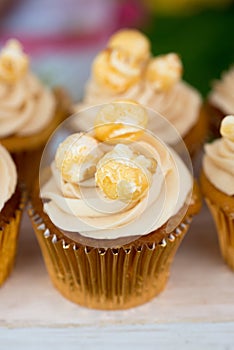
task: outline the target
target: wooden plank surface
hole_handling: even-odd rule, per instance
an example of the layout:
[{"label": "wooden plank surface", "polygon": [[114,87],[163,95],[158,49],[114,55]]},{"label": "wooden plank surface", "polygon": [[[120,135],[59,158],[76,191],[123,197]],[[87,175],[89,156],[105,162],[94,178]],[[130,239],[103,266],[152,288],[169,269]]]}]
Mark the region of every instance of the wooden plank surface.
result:
[{"label": "wooden plank surface", "polygon": [[0,317],[0,327],[36,327],[43,326],[54,327],[93,326],[143,324],[165,323],[222,322],[234,322],[234,275],[226,266],[220,257],[216,234],[211,218],[205,206],[202,213],[195,219],[176,256],[167,288],[161,295],[145,305],[125,311],[108,312],[92,310],[77,306],[62,297],[52,286],[44,266],[38,245],[26,216],[24,218],[21,234],[16,266],[11,276],[0,291],[1,312]]},{"label": "wooden plank surface", "polygon": [[16,350],[21,350],[30,349],[35,350],[48,349],[65,350],[63,349],[75,350],[83,348],[87,349],[104,350],[111,349],[115,350],[124,349],[145,349],[149,350],[162,349],[167,350],[182,349],[198,350],[196,349],[213,350],[234,350],[234,323],[223,323],[183,324],[166,324],[160,325],[154,324],[115,326],[96,327],[56,328],[35,328],[29,329],[25,328],[15,329],[4,329],[0,328],[0,349]]}]

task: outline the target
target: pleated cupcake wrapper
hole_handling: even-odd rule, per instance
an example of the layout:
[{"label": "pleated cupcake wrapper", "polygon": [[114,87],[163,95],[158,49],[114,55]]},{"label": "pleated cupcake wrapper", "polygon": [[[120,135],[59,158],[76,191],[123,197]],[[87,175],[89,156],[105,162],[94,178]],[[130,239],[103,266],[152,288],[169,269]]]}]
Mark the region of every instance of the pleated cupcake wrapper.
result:
[{"label": "pleated cupcake wrapper", "polygon": [[56,235],[51,232],[42,219],[31,206],[29,213],[33,226],[42,251],[47,269],[54,285],[65,297],[74,302],[87,307],[99,309],[124,309],[142,304],[151,299],[163,290],[169,275],[169,268],[175,253],[182,239],[188,228],[191,218],[187,217],[168,237],[157,244],[144,244],[136,248],[133,246],[128,249],[121,248],[111,249],[102,249],[83,246],[78,247],[75,243],[67,244],[64,239],[58,239]]},{"label": "pleated cupcake wrapper", "polygon": [[229,214],[227,213],[209,199],[207,198],[206,197],[206,201],[214,219],[216,225],[218,236],[220,248],[223,257],[225,261],[233,271],[234,269],[234,212],[233,214]]},{"label": "pleated cupcake wrapper", "polygon": [[17,247],[19,230],[22,213],[26,202],[26,196],[25,191],[23,191],[20,203],[13,216],[9,218],[7,222],[4,223],[3,227],[0,227],[0,287],[9,275],[14,265]]}]

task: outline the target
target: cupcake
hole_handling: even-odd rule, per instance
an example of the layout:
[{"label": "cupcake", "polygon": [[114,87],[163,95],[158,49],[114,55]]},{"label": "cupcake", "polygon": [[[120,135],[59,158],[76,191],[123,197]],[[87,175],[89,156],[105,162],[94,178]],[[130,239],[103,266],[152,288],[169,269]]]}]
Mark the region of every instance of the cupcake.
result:
[{"label": "cupcake", "polygon": [[[206,115],[200,94],[191,86],[182,80],[182,63],[178,55],[174,53],[153,57],[150,51],[150,42],[143,34],[136,30],[125,29],[117,32],[110,38],[106,48],[97,55],[93,62],[91,76],[86,86],[84,97],[82,102],[77,104],[74,108],[75,111],[94,105],[121,99],[134,100],[158,112],[177,128],[187,147],[191,155],[195,153],[203,141],[206,133]],[[157,132],[157,126],[154,125],[152,131]]]},{"label": "cupcake", "polygon": [[[23,51],[22,47],[18,41],[10,39],[2,49],[0,55],[0,142],[8,149],[15,159],[18,169],[20,178],[27,181],[34,177],[38,168],[40,158],[43,147],[52,132],[68,114],[68,100],[64,93],[60,88],[53,91],[44,86],[34,74],[29,70],[29,58]],[[30,169],[25,167],[25,162],[31,163]]]},{"label": "cupcake", "polygon": [[234,270],[234,116],[227,116],[222,120],[220,130],[222,138],[216,140],[212,143],[205,146],[205,155],[203,161],[203,171],[201,177],[201,181],[202,191],[215,222],[218,234],[219,242],[222,255],[226,263]]},{"label": "cupcake", "polygon": [[214,81],[212,88],[212,90],[208,96],[208,101],[207,105],[209,114],[209,118],[210,128],[213,137],[219,137],[219,131],[221,122],[223,118],[227,115],[234,115],[234,97],[233,93],[234,87],[234,67],[232,66],[229,70],[223,73],[220,80]]},{"label": "cupcake", "polygon": [[14,264],[20,221],[25,198],[24,194],[17,184],[17,174],[15,165],[8,151],[0,144],[0,286],[1,286],[10,273]]},{"label": "cupcake", "polygon": [[[199,211],[201,202],[198,189],[188,169],[176,152],[144,128],[147,112],[140,104],[132,103],[112,103],[87,110],[81,116],[85,119],[96,114],[94,127],[86,132],[77,132],[70,134],[75,116],[71,117],[71,122],[58,131],[45,149],[41,164],[40,188],[36,184],[32,194],[29,212],[34,230],[40,245],[47,269],[54,285],[67,299],[86,307],[100,309],[124,309],[145,303],[161,292],[165,287],[174,255],[190,224],[192,217]],[[130,116],[141,125],[126,123],[112,123],[122,114]],[[60,134],[63,139],[57,148],[55,142]],[[103,116],[107,116],[111,123],[103,123]],[[52,153],[51,163],[47,156]]]}]

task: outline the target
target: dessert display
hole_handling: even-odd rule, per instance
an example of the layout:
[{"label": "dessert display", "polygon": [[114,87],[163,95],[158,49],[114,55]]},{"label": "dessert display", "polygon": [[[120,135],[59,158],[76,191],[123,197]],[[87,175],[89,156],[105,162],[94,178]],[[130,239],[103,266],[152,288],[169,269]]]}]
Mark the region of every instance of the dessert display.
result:
[{"label": "dessert display", "polygon": [[[40,174],[40,187],[34,185],[29,212],[33,227],[40,245],[46,266],[54,286],[68,299],[83,306],[100,309],[124,309],[145,303],[157,295],[165,288],[173,258],[180,243],[188,229],[192,218],[200,210],[201,202],[198,188],[189,170],[178,154],[162,140],[147,129],[148,111],[141,105],[132,101],[118,101],[86,110],[81,116],[85,121],[89,115],[94,125],[88,130],[71,129],[71,125],[76,126],[77,116],[71,117],[57,131],[44,150]],[[55,142],[59,137],[60,143],[55,147]]]},{"label": "dessert display", "polygon": [[227,115],[234,115],[234,96],[233,92],[234,88],[234,69],[233,65],[230,69],[223,73],[220,80],[214,81],[211,92],[208,96],[208,101],[207,105],[209,114],[209,118],[210,130],[214,137],[219,137],[219,133],[221,121]]},{"label": "dessert display", "polygon": [[[9,40],[0,52],[0,141],[11,153],[16,161],[19,173],[19,177],[26,181],[34,175],[32,170],[35,169],[34,174],[38,169],[38,165],[43,147],[52,132],[68,114],[68,100],[64,92],[60,89],[51,90],[45,86],[39,80],[30,70],[29,65],[29,58],[23,51],[21,44],[16,40]],[[30,175],[25,167],[25,162],[27,160],[31,162]]]},{"label": "dessert display", "polygon": [[24,182],[30,195],[29,216],[53,285],[67,299],[79,305],[100,310],[121,310],[144,304],[162,292],[166,286],[175,254],[191,224],[193,217],[200,212],[201,200],[199,188],[193,177],[191,159],[203,142],[207,131],[208,114],[213,135],[220,129],[221,138],[205,146],[201,177],[201,188],[217,228],[221,253],[228,266],[234,271],[234,159],[234,126],[232,85],[234,80],[234,71],[233,67],[215,82],[204,106],[200,93],[182,79],[183,67],[180,57],[175,53],[152,56],[149,39],[137,30],[125,29],[117,32],[109,40],[106,46],[94,59],[90,78],[87,84],[83,100],[73,108],[77,113],[67,118],[71,111],[69,100],[62,89],[49,89],[31,71],[29,58],[17,40],[9,40],[0,51],[0,283],[0,287],[9,276],[14,265],[21,218],[26,199]]},{"label": "dessert display", "polygon": [[205,146],[205,155],[203,161],[203,171],[201,177],[201,181],[202,191],[207,203],[215,222],[218,234],[219,242],[222,255],[227,264],[234,270],[234,116],[226,116],[222,121],[220,131],[222,137],[216,140],[212,143]]},{"label": "dessert display", "polygon": [[17,174],[15,165],[8,151],[0,144],[0,287],[9,275],[14,264],[20,223],[22,211],[24,206],[25,196],[23,192],[17,184]]},{"label": "dessert display", "polygon": [[[175,126],[183,139],[191,155],[193,155],[199,148],[205,137],[207,129],[207,122],[206,111],[203,105],[202,99],[198,91],[181,79],[183,69],[181,60],[176,53],[170,53],[153,57],[150,50],[150,43],[146,36],[136,30],[127,29],[118,31],[109,40],[106,47],[97,55],[93,62],[91,76],[86,86],[83,101],[74,107],[75,111],[79,111],[90,106],[123,99],[136,101],[147,107],[152,109],[159,113]],[[152,125],[152,131],[157,133],[157,125]]]}]

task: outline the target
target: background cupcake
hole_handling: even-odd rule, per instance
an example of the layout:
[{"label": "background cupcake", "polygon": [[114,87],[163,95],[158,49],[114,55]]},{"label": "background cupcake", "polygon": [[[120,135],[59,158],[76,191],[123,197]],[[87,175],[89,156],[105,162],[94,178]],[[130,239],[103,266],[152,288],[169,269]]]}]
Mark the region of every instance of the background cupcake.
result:
[{"label": "background cupcake", "polygon": [[14,262],[17,244],[20,221],[25,198],[24,195],[17,184],[17,176],[15,164],[7,150],[0,144],[0,286],[5,281],[12,269]]},{"label": "background cupcake", "polygon": [[220,80],[214,81],[212,88],[212,90],[208,96],[208,105],[210,128],[211,133],[215,137],[219,137],[219,131],[221,122],[224,116],[234,114],[234,93],[233,95],[234,87],[234,67],[232,66],[229,70],[223,73]]},{"label": "background cupcake", "polygon": [[[198,91],[181,79],[182,73],[182,64],[178,55],[174,53],[160,56],[152,57],[150,50],[150,42],[143,34],[136,30],[128,30],[120,30],[110,38],[106,48],[97,55],[93,62],[91,78],[87,84],[83,101],[75,107],[76,111],[89,106],[120,99],[134,100],[160,113],[166,118],[175,126],[185,142],[191,155],[195,153],[203,141],[206,133],[206,114],[202,104],[202,99]],[[156,133],[156,124],[153,129]]]},{"label": "background cupcake", "polygon": [[[9,40],[0,52],[0,138],[1,142],[12,154],[16,162],[19,169],[19,175],[25,182],[33,177],[33,172],[37,170],[42,148],[55,127],[68,115],[68,101],[62,90],[58,90],[52,91],[45,87],[29,69],[29,58],[25,55],[19,42],[15,40]],[[31,166],[29,170],[24,166],[30,161]]]},{"label": "background cupcake", "polygon": [[201,177],[202,190],[209,208],[213,216],[217,229],[221,251],[224,259],[229,266],[234,270],[234,116],[227,116],[222,121],[220,130],[222,137],[211,144],[207,144],[205,147],[205,155],[203,161],[203,171]]},{"label": "background cupcake", "polygon": [[[43,254],[48,271],[55,287],[67,298],[84,306],[101,309],[123,309],[142,304],[162,291],[169,276],[170,266],[176,251],[189,226],[191,219],[200,209],[200,201],[199,192],[188,169],[177,154],[145,129],[125,124],[101,123],[87,133],[75,133],[67,137],[58,147],[49,168],[45,167],[41,175],[41,191],[37,188],[33,191],[29,213]],[[137,114],[136,118],[147,113],[143,107],[135,103],[112,103],[100,109],[98,114],[123,113],[124,108],[130,113]],[[110,138],[110,126],[114,135],[119,137]],[[71,130],[66,123],[64,130]],[[44,155],[46,160],[48,154],[46,149]],[[74,125],[73,120],[70,125]]]}]

